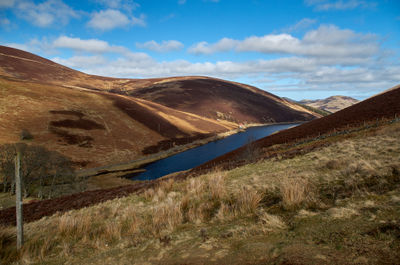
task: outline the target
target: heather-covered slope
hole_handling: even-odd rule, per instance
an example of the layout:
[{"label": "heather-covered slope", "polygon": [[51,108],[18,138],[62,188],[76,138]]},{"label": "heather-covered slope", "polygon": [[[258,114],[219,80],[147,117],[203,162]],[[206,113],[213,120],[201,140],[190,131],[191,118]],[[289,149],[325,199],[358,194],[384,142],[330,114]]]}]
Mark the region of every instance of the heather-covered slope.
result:
[{"label": "heather-covered slope", "polygon": [[186,144],[213,134],[235,129],[241,123],[262,123],[303,121],[312,119],[319,116],[257,88],[218,79],[203,77],[187,77],[144,79],[119,79],[90,75],[71,69],[30,53],[0,45],[0,83],[2,88],[0,92],[0,144],[15,142],[19,140],[19,132],[23,129],[30,131],[34,137],[32,143],[42,145],[70,156],[79,167],[92,167],[136,159],[146,154],[162,151],[177,145]]},{"label": "heather-covered slope", "polygon": [[0,75],[24,80],[58,85],[67,87],[106,91],[118,94],[124,94],[158,103],[171,108],[214,119],[232,121],[238,123],[246,122],[251,123],[286,122],[309,120],[321,116],[310,111],[257,88],[238,83],[207,77],[179,77],[144,79],[123,79],[103,77],[85,74],[63,66],[38,56],[19,50],[0,45]]},{"label": "heather-covered slope", "polygon": [[55,85],[16,81],[0,77],[0,144],[16,142],[19,140],[19,132],[23,129],[28,130],[34,137],[31,143],[45,146],[49,149],[58,151],[72,158],[81,167],[91,167],[130,160],[143,156],[142,151],[150,146],[156,145],[160,141],[176,138],[194,137],[212,133],[222,132],[234,128],[233,124],[223,123],[171,109],[154,103],[139,99],[103,92],[73,89]]},{"label": "heather-covered slope", "polygon": [[[378,122],[382,119],[394,119],[400,117],[400,86],[397,86],[382,93],[337,112],[327,116],[305,123],[301,125],[269,136],[259,140],[253,144],[255,148],[266,148],[278,144],[288,143],[298,141],[302,139],[317,137],[324,134],[345,131],[348,127],[361,126],[373,122]],[[237,161],[246,151],[248,147],[245,146],[210,161],[193,170],[201,170],[223,164],[228,165],[233,161]]]},{"label": "heather-covered slope", "polygon": [[295,121],[303,121],[312,119],[318,115],[286,101],[274,95],[253,87],[237,83],[224,81],[217,79],[200,77],[194,78],[187,79],[166,80],[149,86],[138,88],[128,92],[128,94],[137,97],[156,102],[169,107],[211,118],[236,122],[263,123]]}]

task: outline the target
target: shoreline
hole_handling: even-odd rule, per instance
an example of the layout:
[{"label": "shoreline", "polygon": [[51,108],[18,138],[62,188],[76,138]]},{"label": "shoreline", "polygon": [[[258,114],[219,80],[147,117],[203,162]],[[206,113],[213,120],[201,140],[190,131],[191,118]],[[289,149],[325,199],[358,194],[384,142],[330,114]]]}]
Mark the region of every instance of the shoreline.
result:
[{"label": "shoreline", "polygon": [[88,190],[93,190],[102,188],[105,181],[108,185],[117,186],[131,184],[138,181],[127,179],[122,176],[132,173],[144,171],[143,167],[149,164],[157,161],[206,144],[223,139],[235,134],[245,131],[250,128],[255,127],[289,124],[298,124],[303,122],[282,122],[280,123],[267,123],[263,124],[255,123],[246,125],[242,128],[238,128],[224,132],[218,134],[207,138],[201,139],[185,145],[176,146],[164,151],[153,154],[134,160],[116,164],[81,170],[76,173],[79,178],[88,178]]}]

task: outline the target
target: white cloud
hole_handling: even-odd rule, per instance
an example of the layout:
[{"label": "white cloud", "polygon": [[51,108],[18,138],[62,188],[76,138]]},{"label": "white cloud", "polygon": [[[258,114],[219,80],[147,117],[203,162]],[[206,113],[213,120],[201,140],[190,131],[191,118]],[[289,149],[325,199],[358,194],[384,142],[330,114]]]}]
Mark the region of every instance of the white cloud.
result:
[{"label": "white cloud", "polygon": [[128,53],[128,49],[121,46],[112,46],[108,44],[108,42],[96,39],[89,39],[85,40],[78,38],[73,38],[65,36],[60,36],[52,42],[52,47],[57,48],[65,48],[72,49],[76,51],[80,51],[94,53],[109,53],[109,52],[125,54]]},{"label": "white cloud", "polygon": [[0,3],[0,8],[9,8],[14,6],[15,0],[1,0]]},{"label": "white cloud", "polygon": [[157,42],[153,40],[143,43],[136,43],[136,47],[143,49],[146,49],[157,52],[163,52],[176,51],[181,50],[184,46],[181,42],[174,40],[162,41],[161,43],[157,43]]},{"label": "white cloud", "polygon": [[63,25],[67,24],[71,18],[79,18],[80,16],[77,12],[60,0],[48,0],[40,4],[36,4],[31,1],[24,1],[19,1],[16,5],[16,12],[19,17],[28,21],[39,27],[47,27],[52,25],[56,23],[60,23]]},{"label": "white cloud", "polygon": [[231,50],[238,44],[238,41],[228,38],[223,38],[216,43],[214,44],[210,44],[204,41],[196,44],[189,48],[188,52],[195,54],[211,54],[217,52],[223,52]]},{"label": "white cloud", "polygon": [[136,25],[144,27],[146,26],[146,20],[145,22],[146,16],[143,14],[142,14],[138,17],[136,17],[132,16],[131,19],[132,25]]},{"label": "white cloud", "polygon": [[106,10],[102,10],[98,12],[94,12],[91,19],[87,25],[92,28],[103,30],[109,30],[120,27],[124,27],[130,25],[136,25],[145,26],[145,19],[144,15],[138,18],[133,16],[129,18],[128,16],[118,10],[112,9],[108,9]]},{"label": "white cloud", "polygon": [[296,31],[301,30],[308,28],[312,25],[316,23],[317,21],[316,19],[304,18],[292,26],[287,29],[288,32]]},{"label": "white cloud", "polygon": [[74,56],[70,58],[66,59],[60,58],[58,57],[52,58],[52,61],[72,68],[80,68],[84,66],[85,67],[92,67],[98,65],[105,64],[107,61],[103,56],[99,55],[96,55],[92,56]]},{"label": "white cloud", "polygon": [[186,2],[186,0],[178,0],[178,4],[185,4]]},{"label": "white cloud", "polygon": [[300,40],[288,34],[280,34],[276,35],[272,34],[270,35],[266,35],[261,37],[255,36],[249,37],[238,43],[236,47],[237,51],[241,52],[246,51],[252,51],[264,53],[297,53],[298,47],[302,44]]},{"label": "white cloud", "polygon": [[310,6],[314,6],[317,11],[339,10],[349,10],[359,8],[373,8],[378,4],[374,2],[370,2],[359,0],[340,0],[336,1],[322,0],[305,0],[305,3]]},{"label": "white cloud", "polygon": [[120,11],[112,9],[107,9],[109,10],[102,10],[98,12],[94,12],[91,19],[88,23],[88,26],[97,29],[105,30],[109,30],[114,28],[121,27],[128,25],[130,21],[127,16],[120,12]]},{"label": "white cloud", "polygon": [[208,54],[233,50],[240,52],[256,52],[268,54],[285,54],[317,58],[321,61],[325,60],[326,62],[330,61],[333,63],[340,63],[344,60],[348,65],[352,59],[358,62],[375,56],[379,51],[379,44],[375,35],[371,34],[359,34],[347,29],[340,29],[332,25],[321,25],[318,29],[309,31],[304,35],[303,39],[299,39],[289,34],[271,34],[263,36],[252,36],[240,41],[226,38],[224,38],[214,44],[210,44],[206,42],[201,42],[196,44],[189,49],[189,53],[200,54]]}]

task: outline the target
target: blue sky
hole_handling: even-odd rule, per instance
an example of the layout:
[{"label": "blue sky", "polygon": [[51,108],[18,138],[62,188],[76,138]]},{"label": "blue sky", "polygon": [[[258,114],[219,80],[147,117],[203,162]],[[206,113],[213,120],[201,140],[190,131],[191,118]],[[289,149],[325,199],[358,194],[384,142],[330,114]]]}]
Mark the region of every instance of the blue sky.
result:
[{"label": "blue sky", "polygon": [[313,99],[339,94],[363,99],[400,83],[400,0],[306,0],[302,1],[220,0],[102,0],[77,1],[56,0],[0,0],[0,44],[23,49],[86,73],[116,77],[143,78],[188,75],[205,75],[247,83],[276,94],[299,100],[304,98]]}]

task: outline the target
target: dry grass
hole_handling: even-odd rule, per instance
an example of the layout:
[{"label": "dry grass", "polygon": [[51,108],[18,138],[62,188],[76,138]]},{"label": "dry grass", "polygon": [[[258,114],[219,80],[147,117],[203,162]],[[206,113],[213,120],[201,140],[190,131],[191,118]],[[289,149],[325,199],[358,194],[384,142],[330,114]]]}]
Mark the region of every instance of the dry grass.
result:
[{"label": "dry grass", "polygon": [[178,225],[182,223],[183,218],[181,208],[181,203],[177,202],[170,198],[167,199],[167,200],[158,205],[154,207],[151,215],[152,219],[152,225],[153,231],[157,234],[166,229],[168,230],[172,230]]},{"label": "dry grass", "polygon": [[155,190],[152,188],[147,189],[143,194],[143,197],[147,200],[152,200],[155,194]]},{"label": "dry grass", "polygon": [[259,215],[260,222],[261,222],[266,231],[273,231],[279,229],[286,229],[287,227],[282,218],[276,215],[269,214],[266,212],[261,212]]},{"label": "dry grass", "polygon": [[75,238],[80,237],[85,233],[88,231],[91,226],[92,221],[92,217],[90,216],[79,216],[79,219],[77,216],[66,213],[59,218],[58,229],[58,234],[63,237],[68,237]]},{"label": "dry grass", "polygon": [[154,263],[173,264],[209,263],[230,264],[258,262],[260,257],[265,257],[265,263],[278,264],[282,262],[294,263],[299,260],[306,264],[318,264],[321,260],[314,260],[316,256],[325,258],[328,264],[345,263],[350,256],[354,261],[362,252],[372,265],[382,260],[389,264],[395,264],[399,257],[400,249],[398,223],[393,224],[398,218],[400,212],[399,163],[397,153],[400,148],[397,131],[385,128],[385,135],[362,137],[346,140],[292,159],[280,160],[269,160],[249,165],[229,171],[218,171],[181,182],[163,181],[154,189],[150,189],[139,195],[135,194],[87,208],[56,215],[27,225],[26,234],[27,241],[22,253],[13,252],[10,246],[15,244],[14,230],[10,228],[0,229],[0,258],[7,263],[18,260],[22,263],[117,264],[130,264],[134,259],[137,264]]},{"label": "dry grass", "polygon": [[235,211],[232,206],[223,202],[224,203],[221,203],[220,207],[218,210],[218,211],[215,216],[215,219],[219,221],[225,221],[233,219],[235,216]]},{"label": "dry grass", "polygon": [[220,172],[216,172],[218,173],[211,174],[209,175],[208,180],[208,185],[211,197],[216,200],[224,198],[226,195],[226,189],[225,180],[224,182],[225,175]]},{"label": "dry grass", "polygon": [[169,178],[165,180],[161,180],[159,184],[159,188],[163,190],[164,190],[165,193],[169,193],[172,189],[175,182],[175,180],[173,178]]},{"label": "dry grass", "polygon": [[237,201],[236,206],[236,210],[241,214],[255,214],[263,197],[263,194],[255,190],[255,189],[244,186],[239,191],[236,195]]},{"label": "dry grass", "polygon": [[280,190],[282,197],[283,205],[287,210],[291,209],[296,208],[307,202],[311,202],[313,199],[313,193],[312,186],[309,180],[301,177],[286,177],[281,180],[280,186]]},{"label": "dry grass", "polygon": [[193,196],[198,197],[202,196],[203,192],[204,191],[206,187],[205,182],[203,179],[199,178],[190,178],[186,186],[186,191],[187,193],[192,195]]}]

